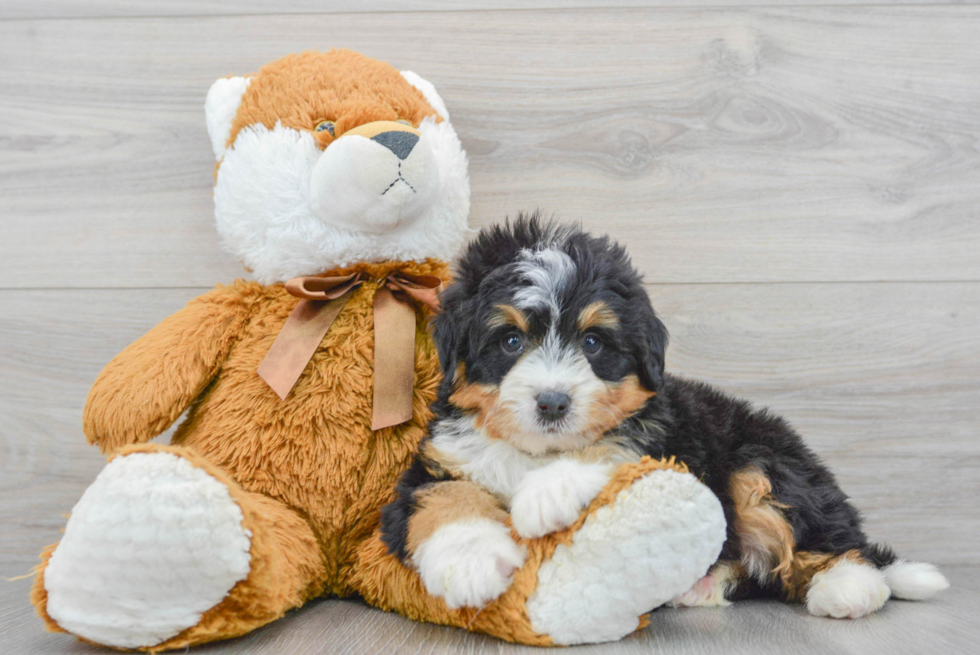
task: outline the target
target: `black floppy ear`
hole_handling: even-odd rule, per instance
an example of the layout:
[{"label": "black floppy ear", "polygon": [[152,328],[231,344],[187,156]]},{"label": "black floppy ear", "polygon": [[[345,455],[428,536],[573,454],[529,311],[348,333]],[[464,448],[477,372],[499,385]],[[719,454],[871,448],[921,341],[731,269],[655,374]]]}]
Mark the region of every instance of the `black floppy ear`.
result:
[{"label": "black floppy ear", "polygon": [[432,323],[432,329],[433,339],[445,379],[452,379],[459,358],[460,331],[462,327],[459,320],[461,303],[459,288],[452,284],[440,295],[441,312],[434,317]]},{"label": "black floppy ear", "polygon": [[639,339],[639,348],[641,355],[639,376],[642,386],[651,391],[658,391],[662,384],[666,350],[669,338],[667,329],[651,308],[642,328],[642,334]]}]

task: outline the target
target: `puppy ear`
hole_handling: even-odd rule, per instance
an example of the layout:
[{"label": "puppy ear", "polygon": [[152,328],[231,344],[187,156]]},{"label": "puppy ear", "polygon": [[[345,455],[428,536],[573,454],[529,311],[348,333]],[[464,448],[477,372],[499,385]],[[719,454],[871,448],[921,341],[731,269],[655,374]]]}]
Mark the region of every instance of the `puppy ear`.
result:
[{"label": "puppy ear", "polygon": [[456,366],[457,359],[458,333],[459,326],[453,316],[443,311],[432,320],[433,339],[445,378],[451,377]]},{"label": "puppy ear", "polygon": [[210,88],[206,98],[205,106],[206,122],[214,153],[217,161],[221,161],[224,155],[231,132],[231,128],[243,96],[250,83],[250,78],[242,77],[231,77],[217,80]]},{"label": "puppy ear", "polygon": [[665,360],[665,353],[668,343],[669,337],[667,329],[651,309],[646,321],[644,321],[639,349],[641,356],[639,376],[641,384],[650,391],[658,391],[663,381],[663,375]]},{"label": "puppy ear", "polygon": [[440,296],[441,312],[435,316],[432,322],[433,339],[444,375],[445,379],[451,379],[455,371],[459,356],[460,332],[464,327],[460,318],[461,299],[459,299],[460,291],[458,286],[454,284],[449,286]]}]

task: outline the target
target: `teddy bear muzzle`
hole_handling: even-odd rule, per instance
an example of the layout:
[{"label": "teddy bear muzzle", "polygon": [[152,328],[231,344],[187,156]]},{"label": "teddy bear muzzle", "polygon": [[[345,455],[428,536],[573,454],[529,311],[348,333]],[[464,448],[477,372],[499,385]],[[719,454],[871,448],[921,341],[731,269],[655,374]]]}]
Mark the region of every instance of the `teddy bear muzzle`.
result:
[{"label": "teddy bear muzzle", "polygon": [[390,121],[374,121],[349,130],[325,149],[314,166],[310,178],[310,203],[315,215],[325,223],[350,230],[383,233],[413,221],[425,213],[438,197],[439,178],[436,159],[423,131],[404,124]]}]

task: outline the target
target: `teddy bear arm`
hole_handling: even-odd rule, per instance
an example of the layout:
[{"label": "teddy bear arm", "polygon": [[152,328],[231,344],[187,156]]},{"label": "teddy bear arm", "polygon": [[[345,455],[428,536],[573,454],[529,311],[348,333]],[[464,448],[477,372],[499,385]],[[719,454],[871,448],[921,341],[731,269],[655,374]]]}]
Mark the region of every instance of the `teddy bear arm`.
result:
[{"label": "teddy bear arm", "polygon": [[125,349],[106,366],[97,378],[88,396],[83,415],[83,429],[90,444],[97,444],[106,454],[126,445],[145,442],[167,429],[202,392],[218,373],[232,346],[242,333],[248,314],[247,304],[238,296],[237,287],[221,287],[193,300],[184,308],[163,321]]}]

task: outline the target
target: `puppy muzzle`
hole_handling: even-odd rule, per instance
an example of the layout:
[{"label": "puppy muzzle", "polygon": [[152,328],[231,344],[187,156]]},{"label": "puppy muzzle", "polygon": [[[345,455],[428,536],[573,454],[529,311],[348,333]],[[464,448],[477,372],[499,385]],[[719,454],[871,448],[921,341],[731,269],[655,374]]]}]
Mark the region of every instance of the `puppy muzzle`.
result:
[{"label": "puppy muzzle", "polygon": [[375,121],[347,131],[324,151],[312,169],[309,186],[311,207],[318,218],[326,223],[349,230],[382,233],[411,222],[426,212],[438,197],[439,177],[435,157],[422,132],[410,126],[390,121]]}]

